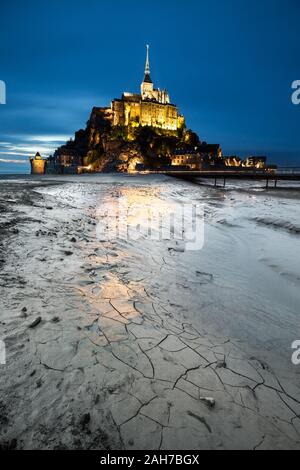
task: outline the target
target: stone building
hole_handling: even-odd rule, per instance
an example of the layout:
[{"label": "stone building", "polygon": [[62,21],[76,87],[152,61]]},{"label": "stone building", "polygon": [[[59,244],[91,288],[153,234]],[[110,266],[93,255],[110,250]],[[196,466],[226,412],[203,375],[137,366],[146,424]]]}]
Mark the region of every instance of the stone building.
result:
[{"label": "stone building", "polygon": [[229,168],[236,167],[240,167],[242,162],[241,158],[237,156],[233,155],[235,156],[224,156],[224,165],[227,167],[231,167]]},{"label": "stone building", "polygon": [[202,142],[194,148],[192,149],[189,147],[182,148],[178,148],[171,157],[171,162],[172,166],[182,166],[190,169],[197,170],[211,169],[209,168],[218,166],[223,163],[222,150],[219,144],[207,144],[206,142]]},{"label": "stone building", "polygon": [[131,93],[123,93],[121,99],[116,99],[112,101],[111,107],[113,123],[114,127],[118,125],[135,127],[142,126],[149,126],[171,131],[176,131],[184,126],[184,117],[180,115],[176,105],[171,104],[169,95],[166,90],[155,89],[150,75],[149,54],[149,46],[147,46],[147,50],[145,72],[143,81],[141,85],[141,94]]},{"label": "stone building", "polygon": [[265,169],[267,165],[267,157],[265,156],[250,156],[243,160],[239,157],[235,156],[225,156],[224,159],[224,165],[227,167],[231,168],[235,168],[258,169]]},{"label": "stone building", "polygon": [[266,168],[266,164],[267,158],[266,156],[251,156],[247,158],[242,162],[242,166],[247,168],[264,169]]},{"label": "stone building", "polygon": [[202,154],[195,150],[182,150],[180,149],[175,151],[171,158],[171,162],[172,166],[176,167],[180,166],[181,167],[185,167],[189,169],[200,170],[202,166]]},{"label": "stone building", "polygon": [[47,159],[42,158],[39,152],[38,151],[33,159],[31,156],[30,160],[31,168],[31,174],[34,174],[41,175],[45,174],[46,167],[47,163]]}]

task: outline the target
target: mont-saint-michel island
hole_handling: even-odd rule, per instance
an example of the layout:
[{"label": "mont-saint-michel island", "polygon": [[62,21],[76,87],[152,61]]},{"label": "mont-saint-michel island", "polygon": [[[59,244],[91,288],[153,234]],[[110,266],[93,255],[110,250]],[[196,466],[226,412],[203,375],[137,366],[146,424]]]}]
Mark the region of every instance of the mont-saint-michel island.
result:
[{"label": "mont-saint-michel island", "polygon": [[109,107],[94,107],[86,127],[76,132],[74,138],[56,150],[53,156],[44,159],[38,151],[30,160],[33,174],[75,174],[87,172],[127,172],[159,170],[163,171],[172,170],[216,170],[267,169],[267,156],[253,156],[243,159],[237,156],[223,156],[221,145],[200,140],[196,133],[187,128],[185,117],[181,114],[177,105],[173,104],[167,90],[156,89],[151,78],[149,54],[149,48],[147,44],[144,77],[140,87],[140,93],[134,93],[124,92],[120,99],[114,99]]}]

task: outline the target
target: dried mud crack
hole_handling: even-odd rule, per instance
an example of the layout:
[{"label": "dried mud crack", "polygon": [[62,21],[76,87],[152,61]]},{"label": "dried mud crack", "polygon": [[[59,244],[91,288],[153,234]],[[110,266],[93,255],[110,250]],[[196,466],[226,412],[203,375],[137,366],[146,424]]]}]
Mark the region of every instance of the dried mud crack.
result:
[{"label": "dried mud crack", "polygon": [[0,449],[230,449],[297,448],[300,444],[300,393],[296,385],[287,385],[264,360],[248,354],[240,341],[211,333],[195,324],[178,298],[174,300],[170,286],[190,295],[182,286],[193,285],[201,297],[201,288],[216,283],[214,274],[199,270],[183,271],[185,252],[170,250],[168,244],[154,253],[151,246],[113,241],[99,242],[95,234],[97,193],[98,187],[89,188],[91,195],[85,206],[74,199],[76,193],[84,196],[88,186],[54,184],[55,192],[46,195],[35,186],[16,191],[12,183],[0,191],[1,223],[0,258],[1,338],[6,342],[7,364],[1,366],[0,389]]}]

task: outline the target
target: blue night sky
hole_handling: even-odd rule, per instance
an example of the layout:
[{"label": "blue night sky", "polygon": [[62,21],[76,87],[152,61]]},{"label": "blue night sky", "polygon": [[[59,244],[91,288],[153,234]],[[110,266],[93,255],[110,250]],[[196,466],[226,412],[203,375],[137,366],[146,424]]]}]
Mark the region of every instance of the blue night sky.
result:
[{"label": "blue night sky", "polygon": [[157,1],[115,0],[110,2],[99,0],[50,0],[0,0],[0,79],[7,83],[7,105],[0,105],[0,172],[29,172],[28,157],[38,151],[48,156],[53,150],[86,124],[92,107],[109,105],[112,98],[119,97],[123,91],[138,91],[143,77],[146,43],[150,44],[151,75],[156,86],[168,89],[172,100],[186,117],[187,125],[198,133],[201,139],[213,143],[220,143],[225,154],[268,154],[271,161],[300,166],[300,107],[291,103],[291,83],[300,78],[300,43],[299,38],[300,0],[215,0]]}]

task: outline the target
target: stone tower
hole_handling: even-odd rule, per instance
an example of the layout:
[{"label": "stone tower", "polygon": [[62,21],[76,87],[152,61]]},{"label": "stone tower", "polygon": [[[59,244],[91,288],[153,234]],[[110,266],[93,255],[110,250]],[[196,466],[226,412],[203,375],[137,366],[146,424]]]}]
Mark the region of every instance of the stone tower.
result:
[{"label": "stone tower", "polygon": [[45,174],[46,164],[47,164],[47,160],[42,158],[39,152],[38,151],[33,159],[31,156],[30,160],[31,168],[31,174],[34,174],[41,175]]}]

